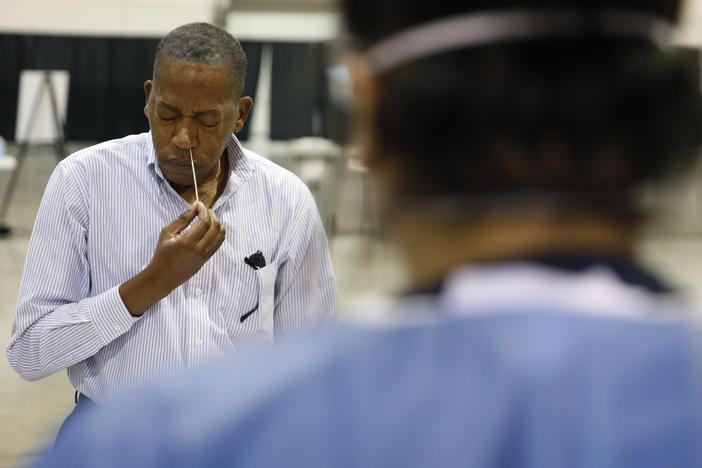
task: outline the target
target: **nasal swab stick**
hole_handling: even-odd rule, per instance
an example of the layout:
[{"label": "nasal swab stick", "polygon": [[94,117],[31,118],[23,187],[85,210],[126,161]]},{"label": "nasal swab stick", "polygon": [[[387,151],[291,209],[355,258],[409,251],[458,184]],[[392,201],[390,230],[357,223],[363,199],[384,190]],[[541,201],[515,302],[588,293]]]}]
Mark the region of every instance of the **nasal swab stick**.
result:
[{"label": "nasal swab stick", "polygon": [[193,158],[192,152],[192,148],[190,148],[190,154],[191,164],[193,176],[195,192],[196,197],[196,201],[199,202],[199,197],[197,183]]}]

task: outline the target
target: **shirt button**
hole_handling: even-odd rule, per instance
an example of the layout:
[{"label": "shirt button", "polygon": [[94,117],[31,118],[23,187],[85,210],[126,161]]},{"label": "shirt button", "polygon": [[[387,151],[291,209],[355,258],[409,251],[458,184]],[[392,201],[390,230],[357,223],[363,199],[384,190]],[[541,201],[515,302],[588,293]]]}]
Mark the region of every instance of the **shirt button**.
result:
[{"label": "shirt button", "polygon": [[120,325],[118,324],[113,324],[113,328],[114,330],[119,332],[122,329]]},{"label": "shirt button", "polygon": [[194,290],[196,296],[200,296],[202,293],[203,292],[201,288],[196,288],[195,291]]},{"label": "shirt button", "polygon": [[200,346],[202,343],[202,339],[199,337],[197,337],[195,341],[196,346]]}]

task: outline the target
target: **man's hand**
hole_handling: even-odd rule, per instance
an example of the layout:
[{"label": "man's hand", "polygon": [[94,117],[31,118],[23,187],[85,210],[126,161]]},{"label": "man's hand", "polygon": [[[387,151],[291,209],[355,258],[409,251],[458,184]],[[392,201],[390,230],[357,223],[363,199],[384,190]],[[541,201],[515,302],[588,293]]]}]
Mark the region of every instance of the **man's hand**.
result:
[{"label": "man's hand", "polygon": [[[222,245],[226,234],[215,214],[198,201],[188,210],[162,229],[160,236],[151,261],[145,270],[121,285],[119,291],[124,303],[132,315],[139,316],[150,306],[167,295],[194,275]],[[182,232],[197,216],[198,220],[186,232]]]},{"label": "man's hand", "polygon": [[[151,262],[147,268],[158,281],[163,289],[171,291],[186,281],[196,273],[219,248],[225,239],[225,233],[214,213],[206,208],[201,202],[197,202],[190,210],[182,214],[168,225],[163,228]],[[187,232],[181,233],[193,220],[197,214],[199,218]]]}]

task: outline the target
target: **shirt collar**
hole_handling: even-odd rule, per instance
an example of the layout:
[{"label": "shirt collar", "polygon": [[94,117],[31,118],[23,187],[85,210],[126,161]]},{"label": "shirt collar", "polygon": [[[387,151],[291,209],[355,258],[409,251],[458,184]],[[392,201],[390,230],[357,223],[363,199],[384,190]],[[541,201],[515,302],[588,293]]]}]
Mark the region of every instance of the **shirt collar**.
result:
[{"label": "shirt collar", "polygon": [[[485,266],[491,266],[503,264],[528,263],[548,267],[563,273],[578,273],[597,266],[608,268],[622,283],[641,288],[653,293],[669,293],[673,292],[672,288],[656,276],[632,261],[622,257],[588,254],[576,254],[551,254],[529,257],[503,262],[489,263]],[[424,286],[420,288],[413,288],[404,295],[430,294],[439,295],[444,287],[444,281],[441,282]]]},{"label": "shirt collar", "polygon": [[229,163],[230,172],[229,179],[226,190],[230,188],[234,188],[242,184],[252,176],[254,172],[254,166],[251,159],[247,154],[236,136],[233,133],[226,147]]},{"label": "shirt collar", "polygon": [[146,162],[147,168],[153,173],[160,179],[165,180],[165,177],[164,177],[157,159],[155,149],[153,143],[152,133],[150,130],[147,134],[146,142],[148,150],[148,154]]},{"label": "shirt collar", "polygon": [[578,271],[556,268],[546,263],[524,261],[482,266],[468,266],[460,268],[449,275],[437,299],[440,305],[448,310],[459,310],[463,313],[484,313],[493,310],[561,310],[579,313],[625,317],[637,317],[653,315],[665,315],[672,310],[678,311],[683,308],[679,297],[669,291],[653,291],[645,285],[625,282],[610,265],[597,263]]},{"label": "shirt collar", "polygon": [[454,270],[437,290],[404,295],[398,298],[379,297],[361,307],[350,321],[355,324],[376,327],[393,327],[431,323],[445,316],[483,316],[495,313],[562,313],[634,319],[668,320],[686,316],[689,309],[681,298],[671,292],[657,292],[641,284],[633,284],[622,280],[609,264],[594,264],[581,270],[574,271],[535,261],[516,261],[485,265],[467,265]]}]

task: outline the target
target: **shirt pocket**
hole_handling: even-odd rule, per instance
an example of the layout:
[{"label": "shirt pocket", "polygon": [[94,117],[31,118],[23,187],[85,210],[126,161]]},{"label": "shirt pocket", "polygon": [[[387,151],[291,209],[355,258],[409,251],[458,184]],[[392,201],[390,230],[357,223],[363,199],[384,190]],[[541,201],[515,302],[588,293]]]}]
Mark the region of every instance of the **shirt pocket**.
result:
[{"label": "shirt pocket", "polygon": [[237,265],[236,274],[240,276],[238,284],[245,289],[236,293],[241,299],[237,303],[236,310],[225,311],[226,318],[231,340],[237,345],[245,345],[272,341],[274,334],[275,283],[277,276],[278,264],[274,262],[264,267],[256,270],[245,264]]}]

